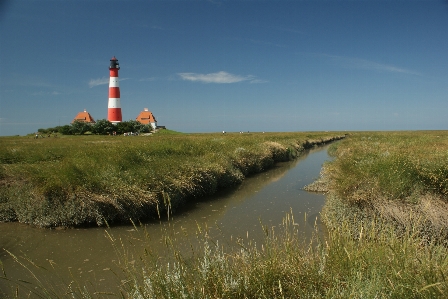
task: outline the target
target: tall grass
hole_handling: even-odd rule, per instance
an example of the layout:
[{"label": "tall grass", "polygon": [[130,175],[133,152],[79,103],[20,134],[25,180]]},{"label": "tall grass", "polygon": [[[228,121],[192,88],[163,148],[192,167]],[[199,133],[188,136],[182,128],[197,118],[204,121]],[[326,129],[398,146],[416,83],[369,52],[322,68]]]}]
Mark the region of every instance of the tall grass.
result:
[{"label": "tall grass", "polygon": [[432,243],[422,247],[419,237],[412,230],[408,230],[398,239],[393,229],[385,227],[380,231],[374,229],[375,223],[368,226],[360,225],[359,233],[355,239],[350,234],[350,228],[345,221],[340,222],[337,230],[331,230],[325,238],[316,230],[312,238],[306,238],[298,232],[299,223],[295,222],[293,215],[289,213],[285,218],[282,226],[275,229],[264,227],[265,239],[261,244],[256,244],[246,239],[235,240],[226,246],[209,238],[206,232],[187,232],[197,235],[201,245],[187,252],[172,245],[174,240],[166,239],[168,256],[163,259],[151,255],[151,242],[147,244],[148,248],[138,261],[128,256],[126,246],[122,240],[116,239],[110,234],[111,245],[116,251],[122,267],[124,277],[118,278],[117,286],[120,288],[111,295],[110,290],[100,290],[90,291],[92,287],[73,282],[67,288],[52,288],[43,283],[37,277],[27,285],[19,284],[18,294],[26,294],[27,290],[21,288],[31,285],[31,289],[43,298],[252,298],[444,298],[448,290],[448,248]]},{"label": "tall grass", "polygon": [[327,199],[324,209],[324,213],[327,224],[330,228],[337,227],[342,218],[350,218],[354,225],[353,230],[357,233],[356,224],[370,222],[373,216],[387,223],[393,223],[398,230],[403,231],[409,228],[419,231],[420,236],[429,242],[436,240],[443,243],[448,244],[448,135],[446,131],[421,131],[417,132],[367,132],[351,134],[349,138],[330,147],[330,153],[336,158],[330,163],[326,164],[324,172],[329,181],[328,187],[331,195]]},{"label": "tall grass", "polygon": [[229,187],[239,183],[248,175],[266,170],[273,166],[275,162],[293,159],[307,147],[341,137],[339,133],[255,133],[251,134],[155,134],[147,137],[99,136],[76,136],[38,139],[19,137],[0,137],[0,221],[18,221],[44,227],[92,224],[102,225],[107,221],[127,221],[157,216],[157,212],[168,208],[164,203],[169,202],[169,207],[174,209],[190,198],[213,194],[216,190]]},{"label": "tall grass", "polygon": [[336,191],[338,195],[350,201],[365,201],[386,198],[390,200],[396,200],[415,201],[422,193],[430,193],[447,199],[448,193],[448,132],[440,131],[430,132],[422,131],[420,132],[407,132],[365,133],[353,134],[344,142],[338,143],[331,151],[336,158],[328,171],[332,184],[332,190]]},{"label": "tall grass", "polygon": [[344,220],[337,230],[330,231],[326,239],[320,239],[322,235],[316,230],[311,240],[298,233],[298,224],[291,213],[284,218],[282,229],[277,230],[265,228],[266,237],[262,244],[254,244],[246,240],[238,240],[232,251],[205,236],[203,240],[202,252],[196,255],[185,257],[182,251],[174,251],[173,261],[166,263],[161,262],[147,263],[141,268],[128,268],[130,277],[126,291],[131,298],[375,298],[443,298],[448,290],[448,253],[446,247],[431,244],[425,247],[421,246],[420,239],[410,230],[400,238],[396,237],[393,229],[387,228],[379,232],[371,227],[363,229],[356,239],[351,237],[349,227]]}]

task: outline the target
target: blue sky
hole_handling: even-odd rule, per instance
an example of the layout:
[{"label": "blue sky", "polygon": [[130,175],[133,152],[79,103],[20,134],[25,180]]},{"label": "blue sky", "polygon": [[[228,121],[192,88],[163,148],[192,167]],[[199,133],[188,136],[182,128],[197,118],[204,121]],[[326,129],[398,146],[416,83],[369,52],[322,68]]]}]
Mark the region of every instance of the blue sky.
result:
[{"label": "blue sky", "polygon": [[182,132],[257,131],[394,130],[448,129],[448,1],[319,1],[239,1],[233,0],[161,1],[37,1],[16,0],[3,2],[0,8],[0,135],[25,135],[36,130],[70,123],[77,113],[86,109],[96,119],[107,118],[109,61],[114,55],[118,59],[123,120],[135,119],[144,107],[152,111],[160,125]]}]

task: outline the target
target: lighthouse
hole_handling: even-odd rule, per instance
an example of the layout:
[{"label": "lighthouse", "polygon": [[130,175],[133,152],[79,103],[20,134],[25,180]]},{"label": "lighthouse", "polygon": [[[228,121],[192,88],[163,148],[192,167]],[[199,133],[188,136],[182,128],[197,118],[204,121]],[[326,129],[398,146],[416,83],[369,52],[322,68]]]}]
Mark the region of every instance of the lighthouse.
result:
[{"label": "lighthouse", "polygon": [[118,61],[114,56],[110,61],[110,67],[109,65],[110,75],[109,88],[108,111],[108,120],[114,124],[122,121],[122,116],[120,100],[120,94],[118,74],[118,70],[120,69]]}]

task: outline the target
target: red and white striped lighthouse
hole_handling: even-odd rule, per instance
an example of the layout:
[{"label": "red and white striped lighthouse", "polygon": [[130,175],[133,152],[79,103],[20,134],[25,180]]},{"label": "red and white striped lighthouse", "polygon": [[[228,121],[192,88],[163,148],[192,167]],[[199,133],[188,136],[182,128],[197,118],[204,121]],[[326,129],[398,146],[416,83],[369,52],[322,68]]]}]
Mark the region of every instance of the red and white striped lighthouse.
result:
[{"label": "red and white striped lighthouse", "polygon": [[120,94],[118,74],[118,70],[120,69],[118,61],[114,56],[110,61],[110,67],[109,65],[110,75],[109,88],[108,111],[108,120],[113,123],[117,123],[122,121],[122,116],[120,100]]}]

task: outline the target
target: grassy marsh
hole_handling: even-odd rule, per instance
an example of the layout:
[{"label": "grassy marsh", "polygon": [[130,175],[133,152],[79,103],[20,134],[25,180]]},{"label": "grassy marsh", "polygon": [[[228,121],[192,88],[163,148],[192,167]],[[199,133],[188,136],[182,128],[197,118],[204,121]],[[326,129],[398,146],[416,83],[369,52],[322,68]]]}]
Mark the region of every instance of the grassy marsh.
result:
[{"label": "grassy marsh", "polygon": [[[41,298],[270,298],[445,298],[448,291],[448,248],[443,238],[447,198],[448,137],[446,132],[365,132],[351,133],[348,138],[331,146],[330,151],[335,159],[325,165],[323,172],[326,182],[328,200],[323,214],[329,229],[328,234],[324,239],[317,231],[310,241],[296,232],[301,220],[295,220],[292,214],[286,215],[282,227],[278,229],[262,227],[266,236],[263,244],[255,244],[247,240],[235,240],[234,250],[229,250],[207,236],[206,232],[189,232],[197,235],[203,245],[198,249],[188,253],[172,248],[169,237],[166,243],[170,261],[162,260],[150,253],[151,242],[138,263],[130,262],[125,245],[110,235],[111,249],[115,249],[126,278],[118,282],[120,291],[111,294],[108,290],[89,291],[87,287],[73,283],[62,291],[57,291],[36,282]],[[231,152],[235,154],[251,146],[240,139]],[[261,140],[255,147],[266,142],[275,142],[284,146],[289,143],[281,140]],[[248,166],[251,156],[243,156],[238,165]],[[19,282],[20,288],[29,286]],[[217,140],[225,137],[216,135]]]},{"label": "grassy marsh", "polygon": [[423,194],[428,193],[446,198],[448,194],[448,137],[447,132],[438,131],[432,132],[423,131],[419,132],[400,132],[352,134],[348,140],[333,146],[332,153],[336,158],[330,169],[332,185],[332,189],[340,196],[352,202],[356,202],[379,198],[386,198],[390,200],[401,200],[413,202]]},{"label": "grassy marsh", "polygon": [[261,249],[253,244],[241,244],[240,250],[232,253],[225,253],[216,243],[213,249],[205,242],[203,254],[195,260],[186,262],[179,257],[177,264],[145,272],[143,283],[133,283],[130,293],[136,298],[337,298],[444,298],[448,292],[448,257],[447,253],[448,219],[448,132],[432,132],[369,132],[351,133],[348,138],[331,146],[330,153],[336,158],[325,165],[323,173],[328,194],[323,215],[329,231],[325,239],[319,238],[318,232],[310,241],[306,241],[295,232],[296,223],[291,215],[285,218],[283,231],[280,235],[266,229],[266,239]]},{"label": "grassy marsh", "polygon": [[292,160],[306,148],[342,137],[341,133],[299,133],[169,134],[165,132],[147,136],[63,136],[55,138],[0,137],[0,221],[17,221],[43,227],[90,225],[142,219],[156,217],[168,209],[172,210],[191,198],[212,194],[218,190],[238,184],[248,175],[269,169],[275,162]]},{"label": "grassy marsh", "polygon": [[329,151],[335,158],[333,162],[326,164],[323,171],[328,180],[328,187],[329,195],[324,210],[328,227],[337,227],[343,218],[350,219],[357,225],[361,222],[370,222],[373,217],[389,223],[393,223],[398,230],[413,229],[420,232],[421,236],[428,240],[436,240],[444,243],[448,243],[448,135],[446,131],[416,131],[412,132],[376,132],[354,133],[345,140],[331,146]]}]

